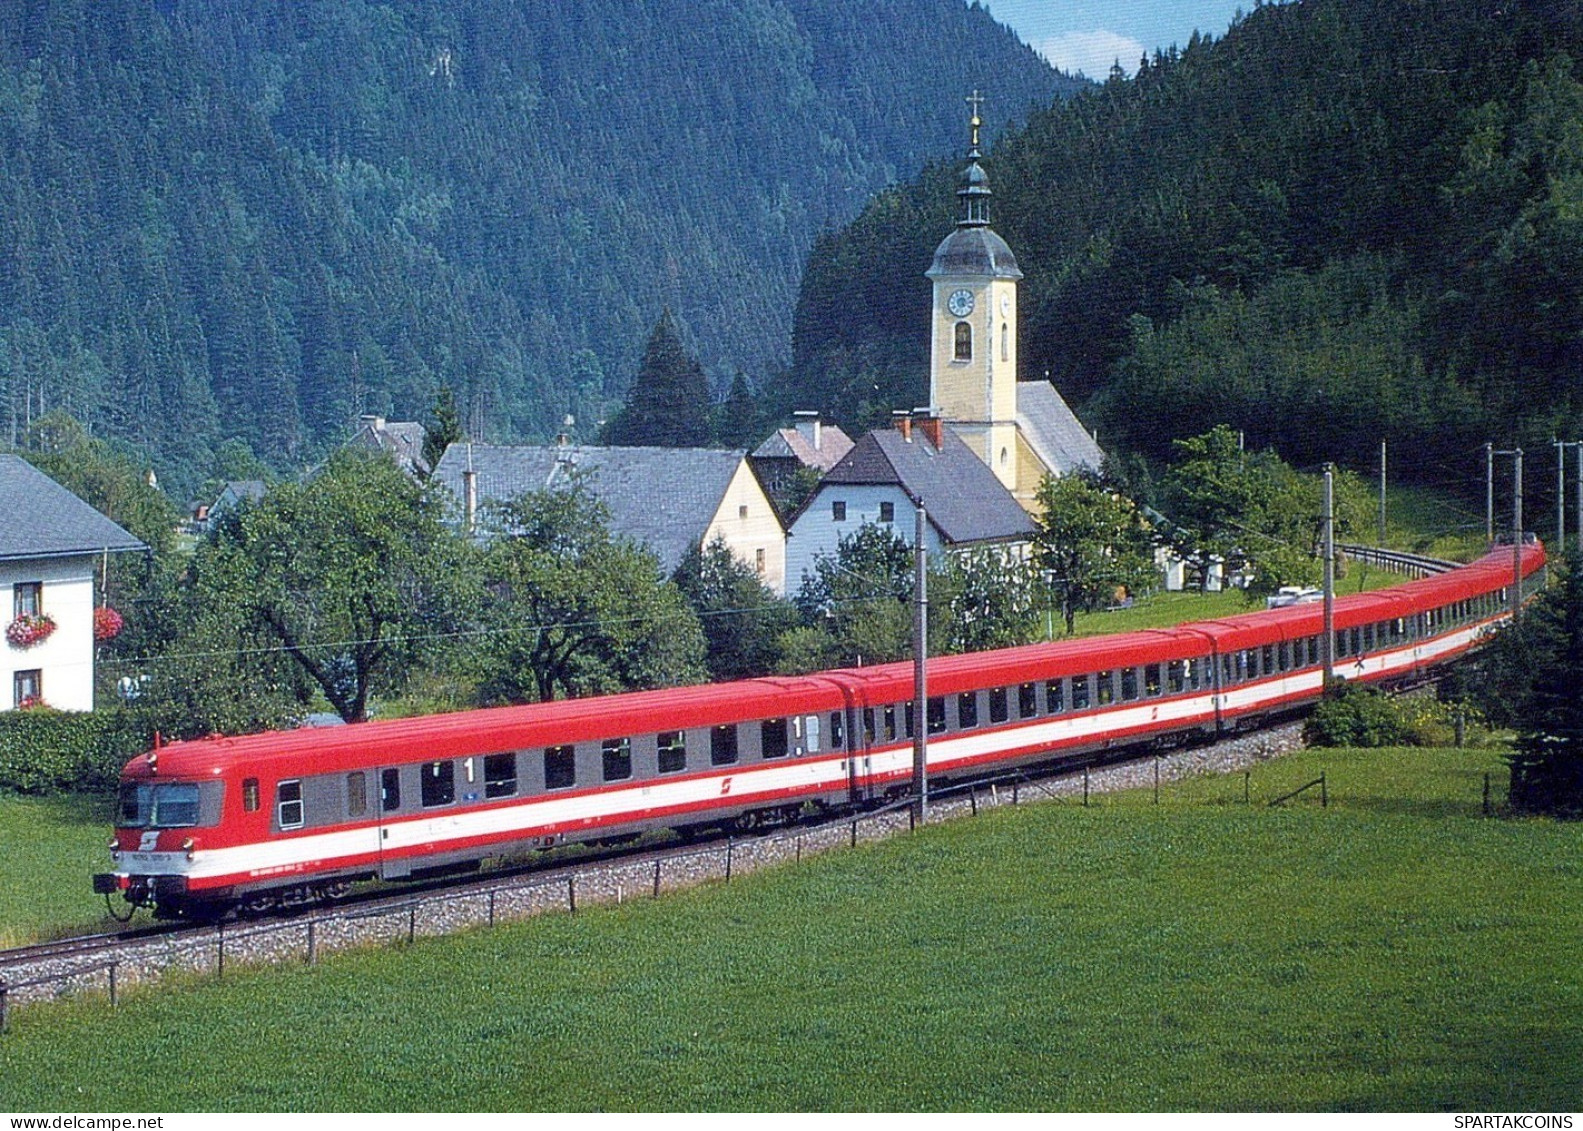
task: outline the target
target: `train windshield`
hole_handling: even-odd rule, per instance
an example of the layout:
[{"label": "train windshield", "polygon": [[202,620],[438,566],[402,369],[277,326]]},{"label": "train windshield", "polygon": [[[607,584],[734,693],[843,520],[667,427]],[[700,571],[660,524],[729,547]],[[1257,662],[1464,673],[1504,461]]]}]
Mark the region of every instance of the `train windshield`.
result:
[{"label": "train windshield", "polygon": [[199,786],[195,783],[161,783],[157,784],[128,784],[123,786],[119,795],[119,826],[125,828],[171,828],[195,826],[199,820]]}]

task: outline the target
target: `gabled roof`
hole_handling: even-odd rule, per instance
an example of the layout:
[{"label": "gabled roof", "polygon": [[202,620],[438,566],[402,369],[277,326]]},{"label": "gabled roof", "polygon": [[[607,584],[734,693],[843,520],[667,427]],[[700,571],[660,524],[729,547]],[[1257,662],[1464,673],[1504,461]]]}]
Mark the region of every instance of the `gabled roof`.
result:
[{"label": "gabled roof", "polygon": [[853,448],[853,441],[835,424],[822,424],[820,431],[820,446],[816,449],[803,431],[794,427],[779,429],[752,453],[753,459],[794,459],[801,464],[823,472],[829,470]]},{"label": "gabled roof", "polygon": [[459,501],[464,496],[463,473],[470,465],[476,473],[479,502],[507,501],[533,490],[566,486],[575,469],[587,475],[590,490],[609,509],[611,533],[629,538],[654,552],[667,573],[673,571],[690,549],[700,544],[746,454],[740,450],[692,449],[646,447],[498,446],[458,443],[449,447],[434,471],[433,480],[444,484]]},{"label": "gabled roof", "polygon": [[1052,384],[1042,379],[1017,383],[1017,423],[1022,434],[1046,468],[1057,475],[1064,475],[1081,466],[1086,466],[1096,471],[1100,470],[1105,455],[1094,438],[1083,426]]},{"label": "gabled roof", "polygon": [[426,473],[430,470],[422,453],[427,433],[422,422],[404,422],[388,421],[381,417],[369,417],[364,419],[361,427],[347,444],[391,454],[400,466],[410,473]]},{"label": "gabled roof", "polygon": [[896,430],[874,430],[857,441],[851,452],[824,477],[816,496],[838,485],[895,485],[926,508],[929,520],[947,544],[1026,540],[1036,533],[1032,520],[990,469],[949,427],[941,429],[942,444],[938,450],[916,424],[909,440]]},{"label": "gabled roof", "polygon": [[64,557],[91,553],[147,550],[147,546],[100,512],[18,456],[0,454],[0,513],[6,517],[0,524],[0,560]]}]

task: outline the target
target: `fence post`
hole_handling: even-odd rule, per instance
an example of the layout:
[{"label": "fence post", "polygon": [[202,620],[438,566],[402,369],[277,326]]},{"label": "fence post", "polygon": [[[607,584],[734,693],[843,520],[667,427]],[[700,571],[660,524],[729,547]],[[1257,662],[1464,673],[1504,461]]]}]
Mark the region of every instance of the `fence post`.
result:
[{"label": "fence post", "polygon": [[567,878],[567,890],[568,908],[570,913],[575,914],[576,910],[575,883],[575,874],[570,874]]},{"label": "fence post", "polygon": [[1251,771],[1244,770],[1244,803],[1251,805]]},{"label": "fence post", "polygon": [[5,980],[0,978],[0,1035],[8,1031],[8,989]]},{"label": "fence post", "polygon": [[976,789],[970,788],[969,792],[970,798],[970,807],[971,815],[976,817],[978,814],[978,810],[976,794]]},{"label": "fence post", "polygon": [[409,945],[413,944],[415,940],[416,903],[409,904],[409,928],[408,941]]},{"label": "fence post", "polygon": [[307,964],[312,965],[316,964],[316,919],[310,918],[307,923],[306,960]]},{"label": "fence post", "polygon": [[1491,815],[1491,776],[1489,772],[1486,772],[1483,777],[1483,792],[1482,807],[1483,815],[1487,817]]},{"label": "fence post", "polygon": [[850,846],[855,849],[857,841],[857,820],[855,819],[851,822],[850,829]]},{"label": "fence post", "polygon": [[733,851],[734,841],[728,838],[726,849],[726,858],[725,879],[728,884],[731,881],[732,873]]},{"label": "fence post", "polygon": [[497,889],[492,888],[489,892],[488,903],[488,926],[492,928],[495,924],[496,914],[496,903]]},{"label": "fence post", "polygon": [[223,922],[217,925],[217,952],[216,975],[217,981],[223,980],[225,951],[225,928]]},{"label": "fence post", "polygon": [[1088,807],[1089,799],[1090,780],[1089,775],[1089,767],[1085,765],[1083,771],[1083,807]]},{"label": "fence post", "polygon": [[117,985],[118,961],[113,959],[108,965],[108,984],[110,1005],[114,1008],[118,1003]]},{"label": "fence post", "polygon": [[661,887],[661,860],[656,859],[654,863],[653,898],[659,898]]},{"label": "fence post", "polygon": [[1154,757],[1154,805],[1160,804],[1160,767],[1161,761],[1160,756],[1157,752]]},{"label": "fence post", "polygon": [[1328,795],[1327,788],[1326,773],[1322,771],[1320,781],[1321,790],[1322,808],[1328,808]]}]

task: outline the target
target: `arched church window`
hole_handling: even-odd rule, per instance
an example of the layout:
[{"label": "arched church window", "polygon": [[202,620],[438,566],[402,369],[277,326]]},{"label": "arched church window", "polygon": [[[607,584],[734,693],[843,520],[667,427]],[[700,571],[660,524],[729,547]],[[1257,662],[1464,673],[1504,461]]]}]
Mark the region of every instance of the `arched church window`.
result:
[{"label": "arched church window", "polygon": [[1008,329],[1007,324],[1003,322],[1001,328],[1000,349],[1001,357],[1001,361],[1005,362],[1009,360]]},{"label": "arched church window", "polygon": [[964,321],[955,324],[954,359],[961,361],[972,360],[972,333],[970,324]]}]

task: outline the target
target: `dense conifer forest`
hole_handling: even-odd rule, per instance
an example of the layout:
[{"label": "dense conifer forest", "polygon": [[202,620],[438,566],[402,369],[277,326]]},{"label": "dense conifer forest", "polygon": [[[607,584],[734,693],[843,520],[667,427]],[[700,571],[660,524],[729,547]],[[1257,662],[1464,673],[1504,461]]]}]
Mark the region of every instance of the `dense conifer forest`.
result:
[{"label": "dense conifer forest", "polygon": [[[1026,273],[1020,297],[1023,378],[1048,374],[1110,445],[1164,457],[1172,441],[1226,422],[1302,466],[1330,458],[1368,468],[1383,438],[1402,454],[1398,469],[1435,483],[1479,478],[1484,441],[1547,449],[1553,436],[1576,437],[1583,386],[1583,8],[1554,0],[1309,0],[1257,6],[1220,39],[1201,38],[1150,59],[1133,80],[1118,77],[1042,113],[996,142],[985,163],[994,193],[990,215]],[[821,238],[810,261],[794,324],[794,364],[779,398],[834,410],[847,424],[926,397],[928,285],[896,286],[919,275],[954,219],[957,161],[940,162],[915,182],[881,193],[849,228]]]},{"label": "dense conifer forest", "polygon": [[966,92],[993,88],[996,126],[1073,88],[978,7],[955,0],[907,0],[875,6],[825,0],[583,0],[571,5],[539,0],[20,0],[0,6],[0,444],[20,440],[30,419],[64,408],[101,436],[141,447],[176,492],[247,458],[235,439],[278,470],[311,462],[343,437],[359,412],[418,417],[450,386],[468,426],[493,438],[548,438],[570,411],[593,430],[632,382],[645,341],[666,307],[720,396],[741,371],[755,384],[786,362],[798,279],[816,233],[848,221],[874,193],[960,145]]}]

